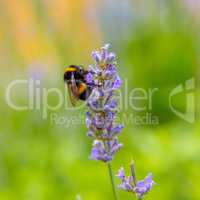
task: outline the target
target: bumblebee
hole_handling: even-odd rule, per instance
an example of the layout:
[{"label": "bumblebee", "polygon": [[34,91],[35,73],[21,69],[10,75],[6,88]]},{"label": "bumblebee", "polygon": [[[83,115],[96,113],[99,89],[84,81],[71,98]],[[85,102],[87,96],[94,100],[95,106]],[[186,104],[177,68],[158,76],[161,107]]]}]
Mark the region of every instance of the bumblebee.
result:
[{"label": "bumblebee", "polygon": [[75,65],[71,65],[67,67],[66,67],[64,71],[64,81],[67,85],[68,87],[69,97],[71,102],[73,106],[76,104],[77,100],[83,100],[83,101],[87,100],[90,95],[92,91],[92,88],[86,82],[86,76],[88,72],[87,70],[83,69],[83,67]]}]

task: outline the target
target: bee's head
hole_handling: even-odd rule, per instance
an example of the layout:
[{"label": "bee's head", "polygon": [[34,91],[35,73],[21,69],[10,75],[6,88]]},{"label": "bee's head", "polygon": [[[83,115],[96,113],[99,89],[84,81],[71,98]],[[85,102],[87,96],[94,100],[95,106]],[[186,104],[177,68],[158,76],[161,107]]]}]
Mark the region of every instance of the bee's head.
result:
[{"label": "bee's head", "polygon": [[85,72],[85,71],[82,66],[78,66],[78,71],[80,74],[84,74]]}]

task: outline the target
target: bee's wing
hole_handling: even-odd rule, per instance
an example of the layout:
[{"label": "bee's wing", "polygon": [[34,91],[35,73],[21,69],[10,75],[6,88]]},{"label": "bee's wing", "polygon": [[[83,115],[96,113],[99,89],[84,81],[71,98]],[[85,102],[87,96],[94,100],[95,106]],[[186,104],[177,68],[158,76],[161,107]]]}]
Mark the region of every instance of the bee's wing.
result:
[{"label": "bee's wing", "polygon": [[72,76],[70,83],[67,84],[68,88],[69,97],[70,101],[71,102],[73,106],[75,106],[77,101],[78,101],[78,89],[76,85],[76,82],[73,75]]},{"label": "bee's wing", "polygon": [[78,102],[78,98],[73,94],[72,90],[71,85],[68,84],[67,87],[68,85],[68,89],[69,99],[73,107],[74,105],[75,107],[77,100]]}]

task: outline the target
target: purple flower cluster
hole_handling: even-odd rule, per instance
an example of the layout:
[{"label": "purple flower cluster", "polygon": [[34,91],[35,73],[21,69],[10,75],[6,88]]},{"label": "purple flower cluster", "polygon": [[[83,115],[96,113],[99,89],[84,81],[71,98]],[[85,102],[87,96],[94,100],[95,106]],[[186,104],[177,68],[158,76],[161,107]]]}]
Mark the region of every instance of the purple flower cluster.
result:
[{"label": "purple flower cluster", "polygon": [[136,181],[135,172],[133,162],[131,165],[131,176],[126,177],[125,174],[125,172],[123,168],[120,168],[118,172],[117,177],[121,180],[121,184],[117,187],[123,190],[128,192],[135,193],[139,199],[143,199],[142,198],[145,194],[149,192],[154,184],[154,181],[152,179],[152,175],[150,172],[144,180],[138,181]]},{"label": "purple flower cluster", "polygon": [[89,66],[88,73],[86,79],[87,83],[92,89],[92,93],[87,101],[87,105],[89,109],[86,115],[86,122],[88,130],[88,136],[94,138],[93,146],[91,154],[91,159],[98,160],[105,162],[108,162],[112,160],[116,152],[121,148],[122,144],[119,143],[117,137],[121,132],[123,128],[123,125],[119,125],[115,123],[116,115],[118,111],[118,103],[116,97],[116,91],[120,88],[121,84],[121,79],[117,73],[116,66],[116,57],[114,53],[108,51],[110,45],[107,44],[101,48],[100,51],[93,51],[92,56],[95,61],[95,66]]}]

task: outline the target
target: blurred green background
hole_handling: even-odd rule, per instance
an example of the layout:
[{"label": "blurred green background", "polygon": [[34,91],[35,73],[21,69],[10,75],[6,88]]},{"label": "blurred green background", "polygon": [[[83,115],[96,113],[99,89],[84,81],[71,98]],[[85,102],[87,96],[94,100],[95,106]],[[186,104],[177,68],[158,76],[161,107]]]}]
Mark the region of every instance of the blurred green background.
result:
[{"label": "blurred green background", "polygon": [[[138,124],[124,120],[125,128],[119,139],[124,143],[124,147],[117,155],[113,163],[113,169],[115,173],[123,165],[128,170],[129,163],[132,157],[135,161],[138,179],[142,179],[148,172],[152,172],[157,183],[145,200],[152,200],[158,199],[167,200],[200,200],[200,134],[198,105],[199,99],[199,49],[200,1],[184,0],[145,0],[104,0],[100,1],[90,0],[19,0],[0,0],[0,64],[1,68],[0,91],[1,96],[0,107],[0,200],[53,200],[57,199],[70,200],[76,199],[76,195],[80,194],[83,200],[111,200],[112,196],[107,169],[105,165],[88,159],[90,153],[92,141],[86,137],[87,130],[84,124],[85,108],[73,112],[65,109],[64,105],[53,111],[49,111],[46,120],[42,116],[42,110],[16,111],[9,107],[5,99],[6,89],[10,82],[17,79],[27,79],[31,78],[40,79],[42,88],[59,88],[64,95],[66,89],[63,83],[63,67],[70,64],[80,64],[87,66],[93,62],[90,55],[92,50],[96,49],[106,43],[112,43],[112,50],[117,53],[119,73],[124,81],[127,80],[129,91],[137,87],[146,89],[151,88],[160,88],[153,98],[151,111],[141,112],[137,112],[128,107],[121,109],[120,114],[122,122],[124,114],[128,116],[144,116],[146,112],[150,112],[159,119],[159,124],[155,125],[147,124]],[[195,87],[194,92],[196,100],[195,109],[196,119],[194,123],[188,123],[174,114],[169,107],[168,100],[170,91],[190,78],[195,78]],[[27,88],[18,87],[13,91],[12,99],[20,105],[27,103]],[[51,118],[52,114],[68,119],[77,118],[82,120],[69,125],[52,122]],[[177,109],[184,111],[186,104],[186,93],[175,98],[174,103]],[[118,190],[120,199],[135,199],[132,195]],[[55,105],[59,99],[54,95],[49,95],[49,104]]]}]

